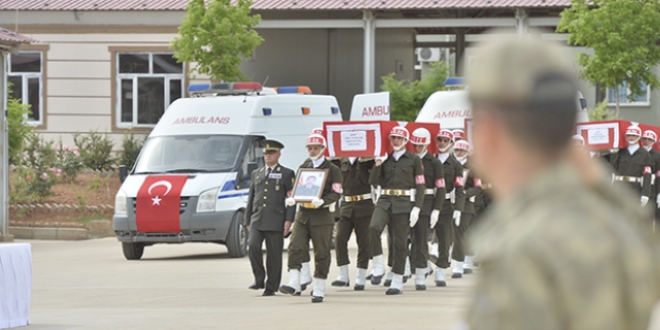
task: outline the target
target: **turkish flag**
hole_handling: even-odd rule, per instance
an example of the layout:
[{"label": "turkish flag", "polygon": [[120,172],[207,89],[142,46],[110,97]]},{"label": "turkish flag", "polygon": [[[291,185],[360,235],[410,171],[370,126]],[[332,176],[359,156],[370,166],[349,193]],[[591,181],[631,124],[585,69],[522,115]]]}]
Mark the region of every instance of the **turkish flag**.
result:
[{"label": "turkish flag", "polygon": [[180,212],[181,192],[188,178],[188,175],[153,175],[146,178],[138,192],[136,200],[136,224],[139,232],[180,233]]}]

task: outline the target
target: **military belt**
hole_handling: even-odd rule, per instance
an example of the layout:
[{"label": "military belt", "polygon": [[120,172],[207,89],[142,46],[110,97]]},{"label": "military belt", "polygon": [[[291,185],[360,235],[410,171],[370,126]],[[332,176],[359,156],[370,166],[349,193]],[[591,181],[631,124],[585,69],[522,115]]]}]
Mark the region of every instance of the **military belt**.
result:
[{"label": "military belt", "polygon": [[363,195],[345,196],[343,197],[343,201],[346,202],[355,202],[359,201],[372,199],[372,198],[371,194],[361,194]]},{"label": "military belt", "polygon": [[414,195],[413,190],[393,189],[383,189],[381,193],[382,195],[393,196],[410,196]]},{"label": "military belt", "polygon": [[435,195],[436,193],[436,189],[425,189],[425,195]]},{"label": "military belt", "polygon": [[316,207],[315,205],[310,202],[305,202],[307,203],[299,203],[300,207],[308,209],[316,209],[325,208],[329,208],[329,205],[324,205],[320,207]]},{"label": "military belt", "polygon": [[633,183],[641,183],[643,179],[642,177],[623,176],[619,176],[613,175],[614,181],[626,182]]},{"label": "military belt", "polygon": [[493,188],[493,184],[491,183],[486,183],[488,184],[483,184],[482,186],[482,190],[486,190],[491,189]]}]

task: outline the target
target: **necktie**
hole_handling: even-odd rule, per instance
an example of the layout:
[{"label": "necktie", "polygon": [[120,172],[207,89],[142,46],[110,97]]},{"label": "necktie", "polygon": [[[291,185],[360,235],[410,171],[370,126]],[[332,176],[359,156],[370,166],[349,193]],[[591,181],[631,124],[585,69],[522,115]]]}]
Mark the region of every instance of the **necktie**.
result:
[{"label": "necktie", "polygon": [[273,170],[269,167],[268,166],[267,173],[267,177],[268,179],[271,173],[271,170]]}]

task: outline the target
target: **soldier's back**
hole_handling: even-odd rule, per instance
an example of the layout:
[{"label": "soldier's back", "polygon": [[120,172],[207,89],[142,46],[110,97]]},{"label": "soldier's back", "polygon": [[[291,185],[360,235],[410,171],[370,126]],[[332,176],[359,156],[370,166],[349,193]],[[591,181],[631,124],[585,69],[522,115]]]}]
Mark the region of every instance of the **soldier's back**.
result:
[{"label": "soldier's back", "polygon": [[516,329],[646,329],[652,308],[660,296],[660,275],[655,242],[641,225],[645,216],[635,201],[616,194],[604,182],[597,186],[585,186],[576,171],[565,163],[548,171],[523,190],[493,208],[473,237],[483,267],[477,285],[477,294],[467,317],[472,329],[494,328]]}]

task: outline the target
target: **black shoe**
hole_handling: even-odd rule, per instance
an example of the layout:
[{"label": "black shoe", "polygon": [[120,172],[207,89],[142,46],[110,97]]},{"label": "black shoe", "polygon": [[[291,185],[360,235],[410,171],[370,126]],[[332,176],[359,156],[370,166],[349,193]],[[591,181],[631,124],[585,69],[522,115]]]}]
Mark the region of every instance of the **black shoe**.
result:
[{"label": "black shoe", "polygon": [[460,273],[453,273],[452,276],[452,278],[457,278],[455,279],[462,278],[462,274]]},{"label": "black shoe", "polygon": [[480,263],[475,261],[473,263],[474,268],[475,267],[479,267],[480,265]]},{"label": "black shoe", "polygon": [[303,284],[301,284],[301,291],[305,291],[308,285],[312,283],[311,281]]},{"label": "black shoe", "polygon": [[426,285],[422,284],[417,284],[416,283],[415,288],[418,291],[422,291],[426,290]]},{"label": "black shoe", "polygon": [[363,291],[365,288],[365,286],[363,285],[355,284],[354,287],[354,291]]},{"label": "black shoe", "polygon": [[446,282],[444,281],[435,281],[436,288],[437,287],[446,287]]},{"label": "black shoe", "polygon": [[248,287],[248,289],[253,290],[255,290],[264,289],[265,287],[263,283],[261,284],[259,284],[255,282],[253,284]]},{"label": "black shoe", "polygon": [[398,289],[391,288],[387,290],[385,294],[388,295],[395,295],[402,294],[402,291]]},{"label": "black shoe", "polygon": [[383,277],[383,275],[378,276],[374,275],[375,276],[372,276],[370,280],[372,285],[378,285],[380,284]]},{"label": "black shoe", "polygon": [[275,294],[275,292],[273,290],[267,289],[263,292],[262,296],[274,296]]},{"label": "black shoe", "polygon": [[301,296],[301,292],[297,292],[292,295],[294,296]]},{"label": "black shoe", "polygon": [[279,291],[280,293],[285,294],[291,295],[295,295],[296,291],[294,288],[287,285],[282,285],[281,287],[280,285]]},{"label": "black shoe", "polygon": [[464,274],[472,274],[473,272],[473,270],[468,268],[465,268],[464,270]]},{"label": "black shoe", "polygon": [[371,280],[373,276],[373,274],[370,274],[366,276],[365,279],[367,280]]},{"label": "black shoe", "polygon": [[311,302],[314,303],[319,303],[323,302],[324,297],[322,297],[312,296]]},{"label": "black shoe", "polygon": [[392,280],[388,279],[386,279],[383,284],[384,286],[388,287],[392,286],[391,285]]},{"label": "black shoe", "polygon": [[425,278],[428,277],[428,276],[433,274],[433,269],[431,268],[429,272],[425,273]]},{"label": "black shoe", "polygon": [[406,283],[411,276],[403,276],[403,277],[402,279],[404,284]]},{"label": "black shoe", "polygon": [[350,282],[348,281],[345,282],[343,281],[336,280],[331,283],[331,286],[340,287],[348,287],[350,286]]},{"label": "black shoe", "polygon": [[431,254],[429,256],[429,261],[430,259],[431,263],[435,264],[437,261],[438,260],[438,256]]}]

